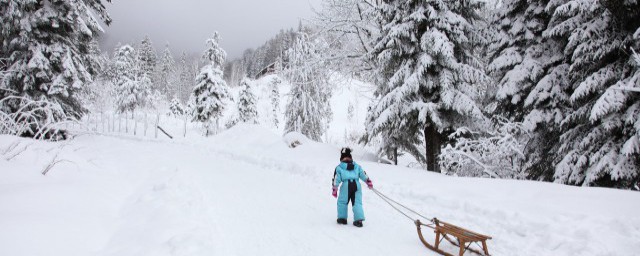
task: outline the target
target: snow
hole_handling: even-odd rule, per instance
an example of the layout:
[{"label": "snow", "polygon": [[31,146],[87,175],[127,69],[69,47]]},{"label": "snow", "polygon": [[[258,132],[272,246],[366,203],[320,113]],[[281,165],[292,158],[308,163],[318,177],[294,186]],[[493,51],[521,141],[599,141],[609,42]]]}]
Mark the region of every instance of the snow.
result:
[{"label": "snow", "polygon": [[[309,141],[290,149],[281,134],[259,126],[241,124],[220,134],[206,138],[194,136],[172,140],[100,135],[83,135],[66,142],[43,142],[3,135],[0,141],[0,255],[337,255],[437,255],[420,244],[413,223],[396,212],[369,190],[364,190],[365,225],[363,229],[335,224],[335,200],[330,194],[330,180],[340,152],[337,146]],[[452,177],[420,170],[381,164],[364,160],[365,150],[355,150],[354,157],[367,172],[378,190],[428,216],[432,216],[494,237],[487,244],[492,255],[635,255],[640,242],[640,203],[640,193],[613,189],[575,187],[542,182]],[[56,156],[59,161],[45,177],[40,173]],[[445,250],[456,252],[455,248],[446,245]],[[7,151],[14,142],[20,144]],[[434,239],[427,230],[428,239]]]}]

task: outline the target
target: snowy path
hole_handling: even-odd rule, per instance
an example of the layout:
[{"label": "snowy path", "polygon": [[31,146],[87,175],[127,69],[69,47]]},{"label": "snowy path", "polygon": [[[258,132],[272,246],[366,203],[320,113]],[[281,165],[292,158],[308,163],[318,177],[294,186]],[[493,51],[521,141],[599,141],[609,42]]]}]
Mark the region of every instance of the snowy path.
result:
[{"label": "snowy path", "polygon": [[[397,252],[397,246],[388,246],[384,243],[406,244],[411,250],[403,249],[402,252],[424,253],[424,248],[415,243],[415,234],[398,227],[396,233],[411,233],[402,237],[388,231],[393,230],[390,222],[367,225],[367,229],[360,229],[350,226],[339,226],[335,224],[335,201],[327,191],[327,180],[331,177],[330,169],[321,170],[328,176],[320,178],[314,173],[300,174],[297,170],[308,171],[312,168],[288,163],[282,164],[272,161],[270,165],[265,166],[255,158],[213,149],[181,155],[178,159],[164,163],[148,161],[159,167],[151,174],[165,178],[147,178],[150,182],[141,186],[141,191],[135,191],[119,217],[124,220],[107,246],[104,255],[304,255],[352,254],[359,255],[393,254]],[[387,212],[389,220],[394,220],[393,212]],[[134,245],[126,241],[138,241]],[[179,146],[188,150],[189,146]],[[154,231],[171,231],[166,233]]]},{"label": "snowy path", "polygon": [[[258,127],[242,126],[215,137],[196,141],[161,142],[103,136],[81,136],[63,148],[51,143],[37,143],[11,161],[0,161],[0,255],[325,255],[435,255],[419,244],[414,225],[370,192],[364,190],[365,228],[335,225],[335,199],[330,196],[330,181],[338,150],[329,145],[309,143],[295,149],[289,149],[280,137]],[[578,188],[545,183],[448,177],[416,170],[362,162],[378,189],[425,213],[493,236],[488,248],[495,255],[634,255],[640,244],[640,193],[596,188]],[[57,166],[45,178],[38,173],[55,152],[68,161]],[[16,139],[9,137],[0,137],[0,150]]]}]

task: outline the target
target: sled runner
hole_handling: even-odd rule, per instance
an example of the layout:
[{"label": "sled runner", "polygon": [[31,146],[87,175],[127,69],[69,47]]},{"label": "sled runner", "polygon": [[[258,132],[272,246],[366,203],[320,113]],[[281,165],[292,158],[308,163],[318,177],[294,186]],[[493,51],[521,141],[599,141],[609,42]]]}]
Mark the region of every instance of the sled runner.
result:
[{"label": "sled runner", "polygon": [[[477,254],[482,255],[489,256],[486,240],[491,239],[491,237],[474,232],[449,223],[443,222],[434,217],[431,224],[425,224],[418,220],[415,221],[419,238],[426,247],[445,256],[453,256],[453,254],[448,253],[440,249],[439,246],[442,240],[445,239],[455,246],[459,247],[459,252],[458,256],[462,256],[467,250]],[[426,241],[422,233],[422,225],[433,229],[436,235],[435,241],[435,245],[432,245]],[[480,242],[483,252],[470,248],[474,243],[480,246]],[[455,237],[457,241],[455,241],[451,238],[449,236]]]},{"label": "sled runner", "polygon": [[[373,192],[379,196],[384,201],[390,205],[394,209],[412,221],[416,225],[419,238],[426,247],[442,255],[449,256],[455,256],[440,249],[439,246],[442,240],[445,239],[456,247],[459,247],[459,252],[458,256],[463,256],[465,252],[469,251],[484,256],[489,256],[486,240],[493,239],[489,236],[483,235],[463,228],[446,222],[441,221],[436,218],[430,219],[430,224],[422,223],[419,219],[415,220],[410,215],[411,213],[424,219],[429,219],[416,211],[388,197],[376,189],[372,188]],[[436,235],[435,240],[435,245],[430,244],[424,237],[422,231],[423,226],[433,229]],[[475,244],[482,248],[482,252],[470,247]],[[455,237],[455,240],[449,236]]]}]

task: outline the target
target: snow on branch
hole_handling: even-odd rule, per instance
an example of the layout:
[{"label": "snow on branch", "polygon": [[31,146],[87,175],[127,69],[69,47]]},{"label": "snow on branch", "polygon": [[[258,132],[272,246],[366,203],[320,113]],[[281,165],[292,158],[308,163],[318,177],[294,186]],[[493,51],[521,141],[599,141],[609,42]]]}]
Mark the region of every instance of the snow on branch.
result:
[{"label": "snow on branch", "polygon": [[445,173],[450,175],[480,177],[503,178],[513,178],[517,179],[524,178],[520,169],[525,158],[524,151],[524,147],[528,138],[526,131],[521,123],[515,122],[511,122],[503,118],[496,118],[491,128],[485,132],[477,132],[464,127],[459,128],[452,134],[448,137],[454,142],[444,147],[439,157],[441,168]]},{"label": "snow on branch", "polygon": [[[621,85],[612,87],[613,89],[627,91],[636,92],[640,92],[640,78],[636,79],[630,79],[630,80],[625,87]],[[634,49],[630,49],[632,50],[632,55],[631,57],[636,67],[637,73],[635,74],[640,74],[640,54],[638,54]]]},{"label": "snow on branch", "polygon": [[[0,134],[5,134],[21,136],[28,135],[36,139],[49,139],[56,140],[65,138],[59,138],[61,134],[60,129],[65,122],[72,120],[66,115],[59,103],[49,101],[45,99],[35,100],[25,97],[11,96],[0,99]],[[7,111],[10,106],[20,106],[16,111]]]}]

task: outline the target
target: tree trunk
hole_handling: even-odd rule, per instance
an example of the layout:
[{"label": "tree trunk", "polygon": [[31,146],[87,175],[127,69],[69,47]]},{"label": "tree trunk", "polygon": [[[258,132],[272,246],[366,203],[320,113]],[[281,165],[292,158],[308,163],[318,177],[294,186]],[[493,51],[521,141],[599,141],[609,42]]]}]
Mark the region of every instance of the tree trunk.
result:
[{"label": "tree trunk", "polygon": [[155,134],[154,136],[157,140],[158,135],[158,131],[160,116],[160,115],[158,112],[155,123],[154,135]]},{"label": "tree trunk", "polygon": [[397,167],[398,163],[398,149],[396,146],[394,149],[394,163]]},{"label": "tree trunk", "polygon": [[438,162],[438,158],[443,141],[442,139],[442,135],[439,133],[434,125],[427,125],[424,130],[425,145],[426,153],[426,159],[427,167],[429,171],[440,172],[440,170]]}]

